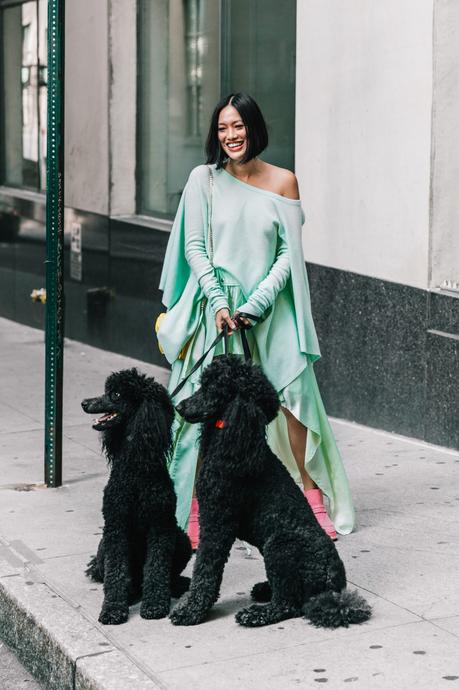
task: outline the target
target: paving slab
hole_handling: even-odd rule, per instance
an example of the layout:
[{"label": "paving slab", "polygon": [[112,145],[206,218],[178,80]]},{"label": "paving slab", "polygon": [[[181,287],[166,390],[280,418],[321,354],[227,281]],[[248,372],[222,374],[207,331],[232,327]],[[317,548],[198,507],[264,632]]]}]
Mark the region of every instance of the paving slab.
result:
[{"label": "paving slab", "polygon": [[429,623],[421,621],[374,631],[366,630],[352,637],[352,644],[346,644],[341,636],[341,645],[337,635],[329,636],[326,640],[308,641],[293,648],[258,654],[256,660],[248,654],[221,661],[212,661],[205,666],[185,665],[170,671],[160,673],[159,677],[166,682],[171,690],[197,690],[212,685],[203,685],[201,677],[213,678],[214,687],[224,690],[240,687],[246,690],[313,687],[350,688],[404,690],[408,688],[418,688],[422,690],[435,690],[452,687],[451,680],[458,682],[459,674],[459,658],[457,654],[457,639],[445,632],[440,631]]},{"label": "paving slab", "polygon": [[333,631],[314,628],[301,618],[260,629],[243,629],[234,622],[235,611],[248,604],[251,586],[264,577],[264,565],[256,548],[249,554],[241,543],[235,544],[225,572],[220,597],[207,622],[197,627],[174,627],[168,620],[146,621],[139,616],[139,605],[131,607],[129,621],[123,626],[101,626],[97,620],[103,597],[102,586],[88,580],[83,572],[100,539],[102,494],[108,475],[97,434],[91,429],[91,418],[80,410],[80,399],[101,393],[106,375],[115,370],[135,366],[165,383],[169,372],[145,363],[67,340],[65,350],[64,485],[54,490],[43,487],[43,338],[41,332],[0,319],[0,410],[6,421],[0,429],[0,633],[46,687],[73,690],[175,689],[315,687],[323,683],[329,688],[424,688],[459,687],[457,640],[459,636],[458,555],[455,545],[459,522],[459,453],[339,420],[331,420],[347,467],[358,515],[358,531],[339,539],[337,547],[345,563],[351,587],[357,587],[373,606],[373,618],[364,625]]}]

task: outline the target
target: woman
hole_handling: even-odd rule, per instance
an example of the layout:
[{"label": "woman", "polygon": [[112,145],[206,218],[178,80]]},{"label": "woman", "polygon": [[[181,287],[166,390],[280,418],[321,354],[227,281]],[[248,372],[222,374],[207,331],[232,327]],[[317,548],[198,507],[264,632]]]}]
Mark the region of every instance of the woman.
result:
[{"label": "woman", "polygon": [[[354,512],[347,480],[338,449],[324,409],[313,370],[313,362],[321,357],[310,309],[309,290],[301,243],[301,227],[304,220],[295,174],[257,158],[269,143],[264,118],[255,102],[248,94],[238,93],[227,96],[218,103],[213,113],[206,145],[207,163],[192,170],[181,198],[168,245],[160,285],[168,312],[161,324],[158,339],[172,367],[169,390],[173,391],[226,323],[231,331],[230,352],[243,353],[236,317],[241,312],[261,318],[248,332],[253,359],[260,364],[279,393],[282,411],[268,428],[268,442],[297,480],[301,480],[304,493],[323,528],[335,540],[337,531],[348,534],[354,527]],[[185,527],[191,510],[189,533],[195,547],[198,540],[198,506],[193,491],[197,465],[198,428],[177,416],[174,429],[174,449],[170,469],[178,497],[177,517],[180,525]],[[199,388],[200,368],[189,379],[174,400],[176,404]],[[224,350],[221,342],[208,356],[203,367]],[[328,497],[332,523],[323,504],[322,493]],[[186,343],[186,354],[179,358],[179,354]]]}]

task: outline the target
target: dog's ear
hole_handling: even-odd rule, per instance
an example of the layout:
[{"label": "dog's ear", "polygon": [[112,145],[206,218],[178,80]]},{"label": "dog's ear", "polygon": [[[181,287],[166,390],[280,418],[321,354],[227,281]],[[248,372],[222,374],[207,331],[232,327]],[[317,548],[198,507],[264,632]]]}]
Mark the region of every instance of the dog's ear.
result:
[{"label": "dog's ear", "polygon": [[279,396],[273,386],[268,381],[269,385],[265,386],[263,390],[256,397],[256,402],[265,415],[266,423],[269,423],[275,419],[280,408]]},{"label": "dog's ear", "polygon": [[216,423],[217,427],[221,423],[222,442],[225,448],[223,453],[225,462],[229,463],[234,474],[238,476],[245,476],[256,475],[263,471],[266,449],[265,431],[266,419],[256,404],[252,399],[247,400],[238,394],[227,408],[222,420]]},{"label": "dog's ear", "polygon": [[161,408],[153,401],[145,398],[140,405],[129,427],[128,434],[130,438],[132,451],[141,455],[158,455],[162,457],[166,455],[170,448],[172,440],[171,430],[173,418],[173,407],[171,411],[167,406]]},{"label": "dog's ear", "polygon": [[274,420],[277,415],[280,408],[280,403],[278,394],[274,387],[259,365],[253,364],[250,369],[251,394],[256,404],[264,414],[267,424]]}]

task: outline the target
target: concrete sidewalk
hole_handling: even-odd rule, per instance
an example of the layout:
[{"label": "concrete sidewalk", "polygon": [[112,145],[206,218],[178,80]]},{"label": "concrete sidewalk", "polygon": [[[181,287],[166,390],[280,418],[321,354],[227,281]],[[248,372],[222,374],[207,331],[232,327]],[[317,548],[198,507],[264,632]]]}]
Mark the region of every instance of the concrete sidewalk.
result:
[{"label": "concrete sidewalk", "polygon": [[138,605],[133,608],[127,625],[104,627],[97,622],[103,591],[83,575],[86,562],[95,551],[101,532],[101,499],[108,472],[89,418],[80,411],[81,398],[98,394],[109,372],[133,365],[165,382],[167,371],[72,341],[65,344],[65,385],[64,486],[58,489],[42,489],[44,351],[43,332],[0,319],[0,634],[44,685],[56,689],[121,690],[159,688],[174,690],[315,688],[320,682],[331,688],[437,689],[459,686],[459,453],[336,420],[333,424],[348,470],[359,519],[358,531],[340,539],[337,545],[350,579],[375,607],[370,623],[336,631],[318,630],[299,619],[260,629],[243,629],[234,623],[234,613],[249,602],[250,585],[264,576],[263,564],[257,552],[249,557],[243,547],[236,545],[225,573],[221,597],[208,622],[193,628],[172,626],[168,620],[146,621],[140,618]]}]

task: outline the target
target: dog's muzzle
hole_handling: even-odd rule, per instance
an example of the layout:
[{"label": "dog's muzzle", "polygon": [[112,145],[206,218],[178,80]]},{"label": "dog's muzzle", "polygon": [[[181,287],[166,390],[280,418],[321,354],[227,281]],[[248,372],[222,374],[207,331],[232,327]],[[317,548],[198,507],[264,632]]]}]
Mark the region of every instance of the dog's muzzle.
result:
[{"label": "dog's muzzle", "polygon": [[82,409],[87,413],[91,413],[96,411],[92,409],[94,405],[94,402],[99,399],[97,399],[91,398],[93,399],[84,399],[81,403]]}]

